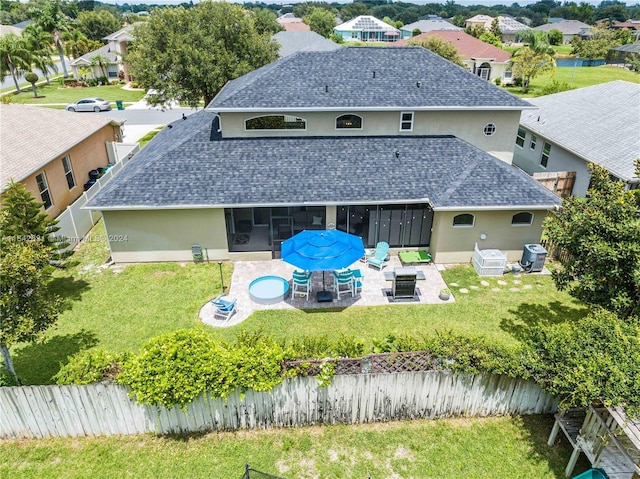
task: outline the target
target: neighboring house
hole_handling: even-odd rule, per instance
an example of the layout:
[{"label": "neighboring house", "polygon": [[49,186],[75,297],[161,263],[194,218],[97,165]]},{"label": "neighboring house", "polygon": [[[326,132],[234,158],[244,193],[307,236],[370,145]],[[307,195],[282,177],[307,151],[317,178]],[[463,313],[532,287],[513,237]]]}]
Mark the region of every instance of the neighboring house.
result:
[{"label": "neighboring house", "polygon": [[433,31],[428,33],[424,33],[409,39],[404,39],[390,45],[395,46],[404,46],[413,41],[425,40],[431,37],[436,37],[448,42],[454,46],[458,51],[467,69],[474,74],[479,76],[485,80],[492,81],[499,79],[502,83],[509,84],[513,82],[513,77],[509,65],[511,57],[510,53],[493,45],[484,42],[462,31]]},{"label": "neighboring house", "polygon": [[292,13],[288,13],[278,18],[277,17],[277,22],[287,31],[310,31],[310,27],[302,21],[302,19],[294,16]]},{"label": "neighboring house", "polygon": [[[522,32],[529,30],[528,26],[516,20],[512,17],[507,15],[497,17],[498,21],[498,25],[502,33],[501,41],[504,43],[508,43],[519,42]],[[477,15],[465,21],[466,27],[481,26],[489,31],[495,18],[487,15]]]},{"label": "neighboring house", "polygon": [[340,48],[342,46],[314,32],[308,31],[281,31],[272,36],[277,41],[280,46],[279,53],[279,57],[285,57],[299,51],[330,51]]},{"label": "neighboring house", "polygon": [[607,55],[606,64],[631,67],[631,61],[635,60],[636,61],[640,60],[640,43],[635,43],[633,44],[628,44],[610,49]]},{"label": "neighboring house", "polygon": [[376,42],[392,42],[400,39],[400,31],[375,17],[368,15],[362,15],[334,27],[334,33],[341,36],[344,41],[360,41],[365,42],[369,41]]},{"label": "neighboring house", "polygon": [[127,236],[128,242],[111,242],[112,259],[117,262],[160,261],[185,261],[192,258],[191,245],[200,244],[210,259],[268,259],[279,256],[279,242],[302,230],[334,228],[361,236],[367,248],[385,240],[393,248],[429,250],[437,262],[470,262],[475,246],[502,249],[512,260],[521,258],[524,243],[539,243],[544,215],[561,200],[511,163],[520,113],[531,105],[422,48],[346,47],[328,52],[298,52],[229,82],[205,109],[163,129],[86,207],[101,211],[110,237]]},{"label": "neighboring house", "polygon": [[[82,67],[91,69],[91,77],[98,78],[102,76],[106,76],[108,81],[119,80],[120,71],[124,79],[130,81],[127,64],[123,61],[128,51],[127,48],[128,43],[134,39],[132,32],[135,25],[129,25],[103,39],[108,41],[107,45],[79,57],[70,63],[74,77],[78,79],[82,77],[79,71]],[[99,55],[108,59],[108,63],[102,68],[97,64],[92,65],[94,58]]]},{"label": "neighboring house", "polygon": [[533,30],[548,32],[552,30],[558,30],[563,33],[563,44],[569,44],[575,36],[577,36],[583,39],[589,38],[591,32],[593,27],[585,23],[575,20],[562,20],[562,21],[544,24],[533,28]]},{"label": "neighboring house", "polygon": [[440,31],[445,30],[462,31],[462,28],[454,25],[447,21],[437,16],[431,16],[427,19],[423,19],[413,23],[411,23],[400,28],[401,38],[403,39],[412,37],[414,30],[419,30],[421,34],[435,30]]},{"label": "neighboring house", "polygon": [[636,42],[640,40],[640,20],[633,20],[631,19],[624,22],[615,21],[615,19],[608,28],[615,29],[626,29],[630,30],[633,34]]},{"label": "neighboring house", "polygon": [[0,153],[2,160],[0,171],[0,193],[4,192],[10,180],[23,183],[34,195],[36,199],[45,203],[44,210],[50,218],[56,217],[83,193],[83,186],[89,181],[89,171],[106,166],[109,162],[109,145],[121,139],[121,127],[124,121],[97,114],[81,114],[45,108],[13,104],[4,104],[0,109]]},{"label": "neighboring house", "polygon": [[625,183],[627,189],[637,189],[640,181],[634,172],[634,160],[640,157],[640,85],[621,80],[527,100],[539,109],[523,112],[517,136],[514,163],[530,174],[541,172],[576,172],[572,195],[585,196],[590,183],[589,163],[597,164],[607,169],[613,177]]}]

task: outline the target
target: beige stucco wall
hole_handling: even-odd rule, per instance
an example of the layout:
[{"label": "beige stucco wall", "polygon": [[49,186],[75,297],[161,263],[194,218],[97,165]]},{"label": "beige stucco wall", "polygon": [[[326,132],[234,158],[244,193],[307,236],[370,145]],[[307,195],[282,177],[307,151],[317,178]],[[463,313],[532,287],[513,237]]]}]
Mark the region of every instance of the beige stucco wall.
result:
[{"label": "beige stucco wall", "polygon": [[[308,124],[306,130],[285,130],[273,131],[261,130],[245,131],[244,121],[259,115],[255,113],[221,113],[222,137],[315,136],[394,135],[453,135],[466,141],[506,162],[511,163],[516,135],[520,117],[520,111],[415,111],[413,132],[400,132],[400,111],[376,112],[348,111],[339,112],[294,112],[278,113],[304,118]],[[356,114],[363,118],[363,128],[359,130],[353,129],[335,130],[335,119],[342,114]],[[484,126],[489,123],[496,124],[496,133],[492,136],[485,136],[483,132]]]},{"label": "beige stucco wall", "polygon": [[[119,133],[119,127],[107,125],[63,154],[57,157],[42,168],[38,170],[22,181],[28,191],[29,189],[39,202],[41,198],[35,177],[44,171],[53,204],[46,212],[49,218],[54,218],[64,211],[68,205],[74,202],[84,191],[83,186],[89,179],[88,172],[99,167],[105,167],[108,163],[106,143],[114,141],[115,135]],[[76,185],[69,190],[62,162],[62,157],[69,155]]]},{"label": "beige stucco wall", "polygon": [[[524,244],[539,243],[542,232],[542,223],[547,211],[526,210],[534,215],[532,225],[524,226],[511,226],[512,215],[525,211],[462,211],[458,212],[442,211],[434,213],[433,231],[431,239],[430,251],[436,263],[467,263],[471,261],[476,241],[480,249],[498,249],[505,253],[509,261],[515,261],[521,259]],[[462,213],[469,213],[475,215],[475,223],[473,227],[452,227],[454,216]],[[485,233],[486,239],[482,240],[480,235]]]},{"label": "beige stucco wall", "polygon": [[117,263],[167,261],[192,261],[191,246],[195,244],[201,245],[206,256],[210,260],[229,259],[224,213],[223,209],[192,209],[190,210],[155,210],[133,211],[103,211],[104,222],[111,247],[112,259]]}]

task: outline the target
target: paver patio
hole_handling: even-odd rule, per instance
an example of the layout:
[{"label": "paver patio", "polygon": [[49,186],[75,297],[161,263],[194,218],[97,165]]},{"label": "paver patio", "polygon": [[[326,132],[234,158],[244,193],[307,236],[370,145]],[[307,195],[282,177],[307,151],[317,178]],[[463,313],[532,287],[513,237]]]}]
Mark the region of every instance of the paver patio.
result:
[{"label": "paver patio", "polygon": [[[357,307],[397,304],[436,304],[446,302],[439,299],[440,290],[447,287],[439,272],[438,267],[433,263],[415,267],[419,271],[423,271],[426,279],[417,281],[417,299],[393,301],[386,293],[391,290],[392,282],[384,280],[384,272],[391,272],[395,269],[402,266],[397,255],[392,255],[387,265],[380,271],[359,261],[351,265],[350,269],[360,269],[364,277],[362,291],[354,297],[349,294],[341,294],[340,301],[334,296],[333,301],[320,303],[316,302],[316,292],[322,290],[323,274],[319,272],[314,272],[312,290],[308,300],[303,296],[288,294],[285,300],[272,304],[260,304],[251,300],[248,288],[250,283],[255,279],[262,276],[280,276],[290,282],[295,268],[281,260],[259,261],[234,261],[234,270],[228,293],[228,298],[237,298],[237,311],[226,324],[221,320],[213,317],[214,308],[208,301],[200,311],[200,319],[207,325],[228,327],[236,325],[247,319],[255,310],[274,309],[319,309]],[[331,271],[326,271],[325,276],[325,290],[333,291],[333,277]],[[453,295],[447,302],[454,301]]]}]

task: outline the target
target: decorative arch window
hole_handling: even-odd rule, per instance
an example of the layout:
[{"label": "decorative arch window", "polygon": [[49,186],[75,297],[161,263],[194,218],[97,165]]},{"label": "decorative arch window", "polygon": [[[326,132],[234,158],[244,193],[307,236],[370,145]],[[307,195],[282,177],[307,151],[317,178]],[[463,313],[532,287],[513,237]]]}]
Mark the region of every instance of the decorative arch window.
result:
[{"label": "decorative arch window", "polygon": [[527,226],[533,224],[533,214],[528,212],[521,212],[513,215],[512,219],[511,224],[515,226]]},{"label": "decorative arch window", "polygon": [[352,114],[347,114],[336,117],[336,129],[362,129],[362,117]]},{"label": "decorative arch window", "polygon": [[458,214],[453,219],[453,227],[473,227],[475,220],[475,216],[471,214]]},{"label": "decorative arch window", "polygon": [[485,125],[483,131],[485,136],[492,136],[495,134],[496,130],[496,125],[492,123],[489,123]]},{"label": "decorative arch window", "polygon": [[266,115],[252,118],[245,121],[245,130],[286,130],[297,129],[306,130],[306,120],[301,118],[290,115]]}]

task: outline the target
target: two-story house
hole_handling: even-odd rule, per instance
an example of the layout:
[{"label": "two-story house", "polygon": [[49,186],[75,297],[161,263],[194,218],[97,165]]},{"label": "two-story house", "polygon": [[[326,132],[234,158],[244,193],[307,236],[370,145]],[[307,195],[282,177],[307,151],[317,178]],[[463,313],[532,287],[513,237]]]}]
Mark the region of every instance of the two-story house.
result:
[{"label": "two-story house", "polygon": [[[135,25],[128,25],[104,38],[108,43],[98,49],[81,56],[71,62],[70,65],[75,78],[81,78],[80,69],[85,67],[91,71],[91,77],[96,78],[104,76],[110,81],[118,80],[120,76],[128,82],[130,79],[128,67],[124,59],[128,52],[128,43],[134,40],[132,33]],[[108,63],[102,66],[96,63],[93,59],[98,56],[108,59]]]},{"label": "two-story house", "polygon": [[298,52],[229,82],[204,110],[165,127],[87,206],[102,211],[114,262],[190,260],[192,244],[201,244],[210,259],[266,259],[277,257],[280,241],[304,229],[335,228],[361,236],[368,247],[385,240],[395,249],[428,249],[438,262],[470,262],[476,241],[483,248],[500,248],[513,259],[520,259],[524,243],[538,243],[546,211],[559,204],[559,198],[511,164],[520,113],[531,105],[423,48],[347,47],[325,52]]},{"label": "two-story house", "polygon": [[548,173],[570,173],[575,179],[570,194],[578,196],[586,196],[591,180],[588,164],[595,164],[606,168],[614,178],[625,183],[625,189],[636,189],[640,187],[640,180],[635,174],[634,160],[640,156],[640,84],[618,80],[611,82],[540,97],[529,100],[539,109],[523,112],[516,139],[514,163],[529,174]]}]

